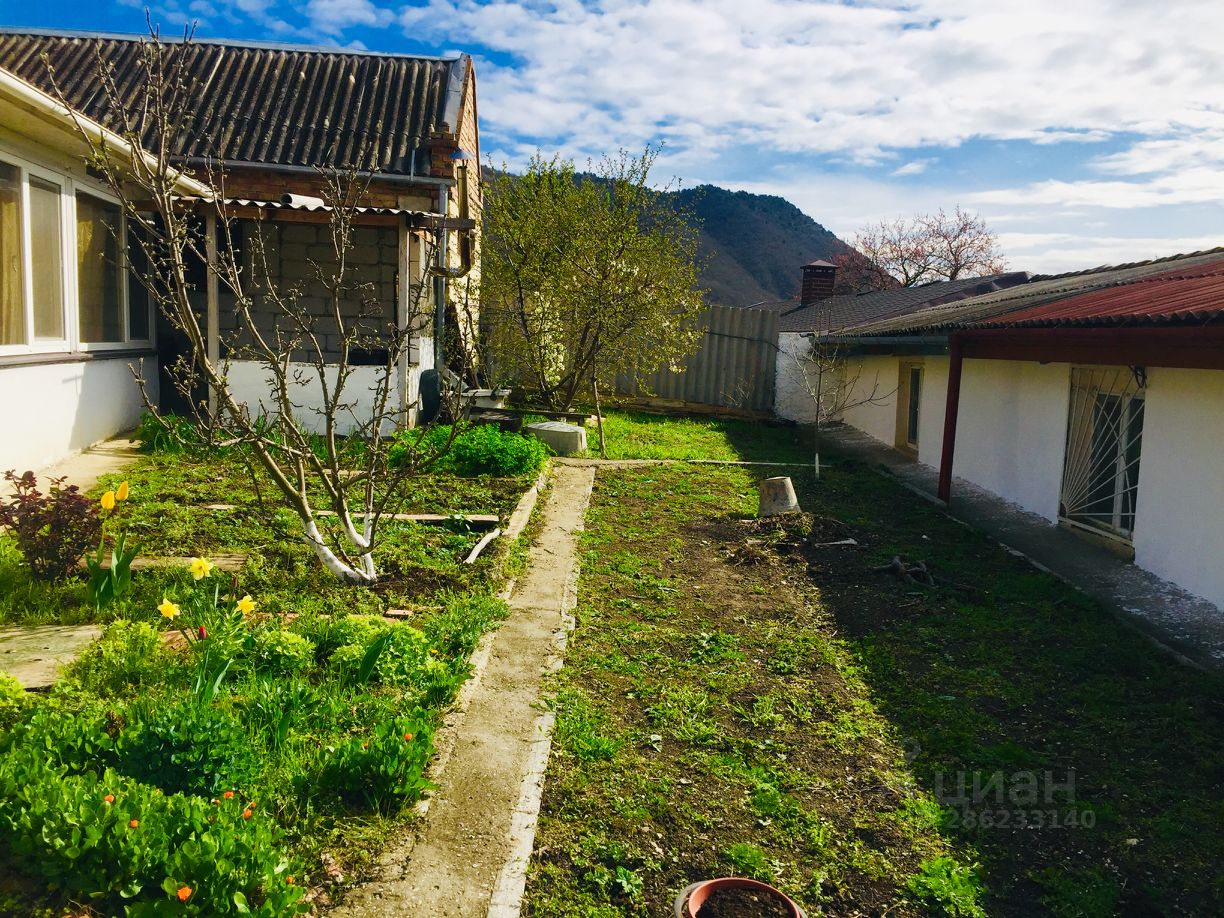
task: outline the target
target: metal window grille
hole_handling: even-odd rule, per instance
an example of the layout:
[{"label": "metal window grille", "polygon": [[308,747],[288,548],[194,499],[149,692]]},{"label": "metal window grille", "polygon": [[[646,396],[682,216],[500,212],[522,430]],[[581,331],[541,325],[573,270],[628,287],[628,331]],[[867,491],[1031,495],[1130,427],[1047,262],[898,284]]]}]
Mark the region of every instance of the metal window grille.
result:
[{"label": "metal window grille", "polygon": [[1137,368],[1076,368],[1072,370],[1071,396],[1059,517],[1074,525],[1083,526],[1129,541],[1134,530],[1143,423],[1145,382],[1142,371]]}]

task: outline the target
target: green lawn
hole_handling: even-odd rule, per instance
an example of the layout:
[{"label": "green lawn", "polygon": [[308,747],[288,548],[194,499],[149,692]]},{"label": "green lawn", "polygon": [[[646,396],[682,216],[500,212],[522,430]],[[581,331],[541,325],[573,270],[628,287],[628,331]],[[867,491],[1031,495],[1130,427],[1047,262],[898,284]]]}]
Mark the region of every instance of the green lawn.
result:
[{"label": "green lawn", "polygon": [[[98,915],[290,915],[339,895],[338,878],[355,879],[411,817],[443,713],[470,672],[468,659],[479,638],[507,612],[495,594],[523,556],[520,546],[496,545],[471,566],[461,562],[482,533],[457,520],[439,526],[389,522],[374,555],[384,578],[375,588],[342,585],[321,568],[299,535],[297,519],[275,506],[269,484],[232,454],[153,454],[99,483],[94,496],[126,479],[131,492],[106,525],[127,532],[145,557],[203,557],[242,553],[248,556],[236,576],[215,569],[197,581],[185,564],[136,572],[129,592],[99,614],[87,600],[83,576],[49,584],[32,579],[10,536],[0,536],[0,622],[15,623],[102,621],[108,627],[48,695],[30,696],[0,678],[0,914]],[[397,511],[507,515],[533,479],[465,478],[434,473],[405,483]],[[410,610],[410,620],[392,622],[381,615],[389,609]],[[206,510],[207,503],[233,504],[233,509]]]},{"label": "green lawn", "polygon": [[[609,410],[605,416],[605,432],[609,458],[671,459],[680,460],[701,459],[731,461],[762,461],[792,463],[810,463],[813,457],[811,435],[800,428],[775,426],[758,421],[692,417],[675,417],[623,410]],[[589,455],[598,456],[598,434],[595,426],[587,428]]]},{"label": "green lawn", "polygon": [[[807,473],[795,475],[802,505],[815,516],[784,527],[739,522],[755,511],[757,469],[674,466],[600,471],[585,534],[576,633],[556,687],[557,727],[525,913],[532,916],[669,916],[675,893],[694,879],[732,873],[768,878],[797,898],[812,914],[975,914],[1089,916],[1224,912],[1224,683],[1182,667],[1068,587],[1028,565],[872,470],[842,458],[815,484]],[[871,570],[896,554],[927,562],[946,585],[927,591]],[[638,431],[659,440],[695,440],[690,425],[653,422]],[[820,546],[850,536],[860,547]]]}]

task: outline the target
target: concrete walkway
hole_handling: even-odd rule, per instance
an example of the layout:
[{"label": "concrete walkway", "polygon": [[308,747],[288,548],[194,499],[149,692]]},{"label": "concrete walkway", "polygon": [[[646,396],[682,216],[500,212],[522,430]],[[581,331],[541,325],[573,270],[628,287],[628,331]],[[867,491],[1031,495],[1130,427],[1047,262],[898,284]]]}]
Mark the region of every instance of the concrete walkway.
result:
[{"label": "concrete walkway", "polygon": [[[1184,661],[1206,668],[1224,671],[1224,611],[1100,547],[960,478],[953,479],[950,515],[987,534],[1102,603],[1109,610]],[[843,453],[884,467],[905,485],[935,501],[937,470],[917,463],[854,428],[844,427],[824,433],[823,438],[830,451]]]},{"label": "concrete walkway", "polygon": [[577,540],[594,479],[594,469],[558,463],[544,507],[541,531],[529,554],[527,569],[510,599],[511,615],[493,637],[490,655],[456,731],[458,739],[424,817],[405,847],[384,860],[382,876],[354,890],[333,914],[347,918],[382,916],[430,916],[434,918],[479,918],[517,915],[532,845],[550,739],[551,715],[539,707],[545,674],[559,663],[576,594]]},{"label": "concrete walkway", "polygon": [[[93,487],[103,475],[118,472],[139,458],[138,443],[125,437],[119,437],[99,443],[36,471],[41,482],[54,478],[66,476],[68,485],[77,485],[83,493]],[[6,496],[12,492],[7,483],[0,481],[0,496]]]}]

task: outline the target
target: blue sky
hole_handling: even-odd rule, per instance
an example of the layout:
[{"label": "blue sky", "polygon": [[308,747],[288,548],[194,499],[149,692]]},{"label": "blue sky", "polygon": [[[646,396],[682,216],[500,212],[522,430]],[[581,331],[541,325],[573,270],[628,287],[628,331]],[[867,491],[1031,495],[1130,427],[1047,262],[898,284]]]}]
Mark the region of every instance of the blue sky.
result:
[{"label": "blue sky", "polygon": [[[418,53],[470,52],[477,60],[483,152],[497,164],[520,165],[537,149],[582,160],[619,149],[664,143],[658,176],[782,195],[846,239],[866,223],[958,205],[979,211],[998,233],[1012,267],[1041,272],[1073,269],[1224,245],[1224,3],[1185,0],[1163,5],[1139,0],[877,0],[863,3],[814,0],[550,0],[426,0],[409,4],[380,0],[155,0],[153,16],[169,32],[195,20],[202,36],[286,41]],[[144,29],[144,3],[104,0],[41,5],[0,0],[0,24],[135,32]]]}]

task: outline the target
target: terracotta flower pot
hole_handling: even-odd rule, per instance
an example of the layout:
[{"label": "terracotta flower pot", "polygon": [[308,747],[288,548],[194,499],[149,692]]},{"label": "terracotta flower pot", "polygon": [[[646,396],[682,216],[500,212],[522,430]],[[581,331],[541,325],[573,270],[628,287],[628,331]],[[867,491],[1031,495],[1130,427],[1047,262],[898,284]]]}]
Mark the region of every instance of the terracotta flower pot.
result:
[{"label": "terracotta flower pot", "polygon": [[768,884],[748,878],[724,877],[694,883],[681,892],[675,901],[675,918],[695,918],[696,914],[714,892],[721,890],[738,889],[749,889],[773,897],[787,908],[792,918],[807,918],[806,913],[792,900],[779,890]]}]

